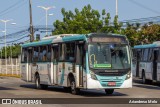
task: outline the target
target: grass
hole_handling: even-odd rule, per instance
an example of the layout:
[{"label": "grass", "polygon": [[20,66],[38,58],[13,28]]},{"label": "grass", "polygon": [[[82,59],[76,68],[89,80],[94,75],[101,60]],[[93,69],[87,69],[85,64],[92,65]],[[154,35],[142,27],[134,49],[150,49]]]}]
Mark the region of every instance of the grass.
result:
[{"label": "grass", "polygon": [[21,78],[21,76],[20,75],[12,74],[14,75],[10,74],[1,74],[0,72],[0,76],[8,77],[12,77]]}]

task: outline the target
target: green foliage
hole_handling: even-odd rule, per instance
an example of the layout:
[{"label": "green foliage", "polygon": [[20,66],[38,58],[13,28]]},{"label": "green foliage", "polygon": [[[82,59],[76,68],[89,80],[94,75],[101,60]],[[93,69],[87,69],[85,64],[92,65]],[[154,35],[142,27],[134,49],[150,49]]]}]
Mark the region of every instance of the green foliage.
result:
[{"label": "green foliage", "polygon": [[[6,47],[6,51],[5,51],[5,47],[3,47],[0,53],[0,57],[5,58],[5,52],[6,52],[7,59],[8,57],[17,58],[21,53],[21,46],[19,45],[15,45],[13,46],[8,46]],[[1,56],[1,54],[2,54],[2,55]]]},{"label": "green foliage", "polygon": [[86,5],[88,6],[84,6],[80,12],[79,9],[75,8],[74,12],[70,11],[66,11],[64,7],[63,9],[62,7],[61,12],[63,16],[63,21],[57,20],[53,24],[55,28],[53,32],[54,35],[59,34],[70,34],[70,33],[85,34],[95,32],[108,32],[119,33],[121,25],[118,22],[118,16],[115,17],[114,22],[114,26],[110,26],[110,22],[111,18],[109,13],[106,13],[105,9],[103,9],[101,15],[98,10],[96,10],[92,9],[91,5]]},{"label": "green foliage", "polygon": [[130,40],[131,46],[143,44],[147,44],[152,43],[155,41],[159,41],[160,39],[160,25],[156,24],[154,24],[150,22],[151,23],[146,24],[142,26],[141,27],[139,23],[133,24],[127,24],[127,26],[124,30],[123,28],[123,33],[121,34],[125,34],[128,38]]}]

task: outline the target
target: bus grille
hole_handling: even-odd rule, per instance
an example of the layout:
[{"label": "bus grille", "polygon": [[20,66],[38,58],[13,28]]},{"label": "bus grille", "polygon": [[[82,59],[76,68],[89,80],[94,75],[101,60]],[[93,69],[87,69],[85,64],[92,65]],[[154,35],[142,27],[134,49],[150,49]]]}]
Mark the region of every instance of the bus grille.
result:
[{"label": "bus grille", "polygon": [[122,76],[128,73],[126,72],[128,71],[120,71],[116,72],[106,71],[108,72],[97,70],[99,71],[97,71],[94,73],[100,76]]}]

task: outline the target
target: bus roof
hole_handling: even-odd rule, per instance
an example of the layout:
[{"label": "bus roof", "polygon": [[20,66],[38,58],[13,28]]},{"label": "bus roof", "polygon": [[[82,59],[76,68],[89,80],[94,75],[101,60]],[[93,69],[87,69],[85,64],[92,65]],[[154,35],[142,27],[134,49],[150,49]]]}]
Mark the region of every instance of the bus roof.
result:
[{"label": "bus roof", "polygon": [[52,43],[65,42],[72,41],[81,40],[85,40],[86,39],[86,35],[81,34],[77,35],[71,35],[73,34],[65,36],[59,37],[58,37],[55,39],[53,39]]},{"label": "bus roof", "polygon": [[88,34],[87,35],[85,34],[64,34],[56,35],[48,37],[43,38],[41,41],[32,42],[26,43],[20,46],[25,47],[27,47],[38,46],[50,44],[55,43],[66,42],[80,40],[86,40],[87,37],[90,36],[88,37],[93,36],[119,36],[124,37],[122,36],[126,37],[123,35],[114,34],[102,33],[92,33]]},{"label": "bus roof", "polygon": [[47,39],[49,40],[43,40],[34,42],[30,42],[22,45],[20,46],[25,47],[38,46],[50,44],[52,43],[53,39]]},{"label": "bus roof", "polygon": [[134,46],[135,49],[142,48],[150,48],[157,47],[157,44],[148,44],[144,45],[138,45]]}]

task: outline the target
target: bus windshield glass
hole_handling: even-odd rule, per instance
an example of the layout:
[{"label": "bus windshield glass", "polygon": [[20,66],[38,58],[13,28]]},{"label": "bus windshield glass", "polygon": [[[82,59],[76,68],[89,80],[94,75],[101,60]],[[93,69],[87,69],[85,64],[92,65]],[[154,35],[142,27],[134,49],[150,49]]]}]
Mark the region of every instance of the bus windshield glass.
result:
[{"label": "bus windshield glass", "polygon": [[90,44],[89,45],[89,62],[90,68],[97,69],[126,69],[130,68],[130,61],[129,46],[127,45],[117,44],[113,44],[97,43],[92,43]]}]

